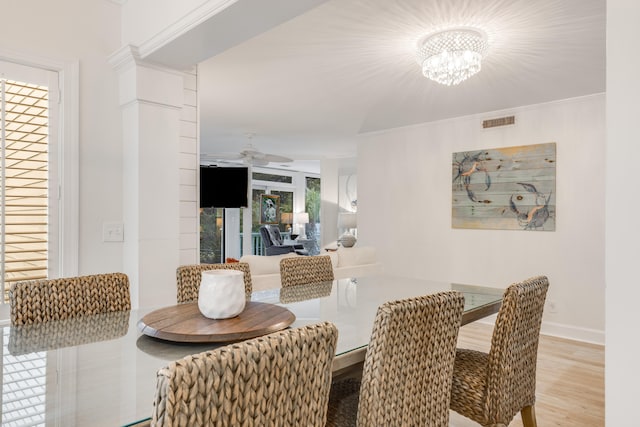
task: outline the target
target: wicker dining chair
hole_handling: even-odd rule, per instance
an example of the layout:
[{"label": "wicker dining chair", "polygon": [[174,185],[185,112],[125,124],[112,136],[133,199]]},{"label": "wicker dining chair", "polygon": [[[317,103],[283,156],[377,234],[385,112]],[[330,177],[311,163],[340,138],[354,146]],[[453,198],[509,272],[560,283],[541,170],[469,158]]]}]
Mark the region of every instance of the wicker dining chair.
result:
[{"label": "wicker dining chair", "polygon": [[451,396],[451,409],[484,426],[508,426],[517,413],[521,412],[524,427],[536,427],[534,406],[535,397],[537,350],[544,304],[549,283],[546,276],[537,276],[512,285],[505,291],[502,306],[499,312],[494,329],[489,353],[463,349],[457,349]]},{"label": "wicker dining chair", "polygon": [[303,426],[324,426],[331,383],[331,373],[337,337],[337,328],[332,323],[324,322],[316,324],[283,331],[186,357],[171,363],[157,373],[157,386],[153,404],[152,426]]},{"label": "wicker dining chair", "polygon": [[330,256],[301,256],[297,257],[284,258],[280,262],[281,284],[282,287],[301,285],[304,284],[325,282],[334,280],[334,274]]},{"label": "wicker dining chair", "polygon": [[233,262],[235,263],[211,264],[200,264],[179,266],[176,271],[177,281],[177,302],[182,303],[186,302],[197,301],[202,277],[202,272],[208,270],[225,269],[242,271],[244,274],[245,294],[248,301],[251,297],[252,289],[252,282],[249,264],[242,262]]},{"label": "wicker dining chair", "polygon": [[336,380],[332,385],[329,406],[327,426],[388,426],[416,426],[445,427],[449,425],[449,402],[457,338],[464,307],[464,296],[455,290],[430,295],[385,303],[378,308],[364,363],[361,385],[356,379]]},{"label": "wicker dining chair", "polygon": [[12,325],[25,325],[57,320],[61,320],[90,315],[127,310],[131,309],[129,282],[128,277],[122,273],[110,273],[65,278],[16,282],[12,284],[9,293],[11,320]]}]

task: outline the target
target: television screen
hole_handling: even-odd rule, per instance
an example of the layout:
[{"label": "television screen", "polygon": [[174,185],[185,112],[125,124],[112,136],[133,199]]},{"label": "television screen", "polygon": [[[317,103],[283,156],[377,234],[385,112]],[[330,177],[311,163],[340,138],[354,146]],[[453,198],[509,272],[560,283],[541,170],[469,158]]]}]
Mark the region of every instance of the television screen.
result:
[{"label": "television screen", "polygon": [[200,166],[200,208],[207,208],[212,207],[219,208],[233,208],[248,207],[248,167],[230,167]]}]

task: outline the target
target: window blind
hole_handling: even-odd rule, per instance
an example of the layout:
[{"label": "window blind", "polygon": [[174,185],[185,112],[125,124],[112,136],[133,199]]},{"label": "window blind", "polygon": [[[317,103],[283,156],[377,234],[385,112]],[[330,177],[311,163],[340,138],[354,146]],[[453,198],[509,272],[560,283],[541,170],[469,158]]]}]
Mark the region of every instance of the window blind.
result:
[{"label": "window blind", "polygon": [[1,159],[0,166],[0,227],[2,232],[0,237],[1,277],[6,302],[8,289],[14,281],[47,278],[48,252],[47,232],[48,228],[48,93],[47,87],[10,80],[0,80],[0,99],[1,103],[0,118]]}]

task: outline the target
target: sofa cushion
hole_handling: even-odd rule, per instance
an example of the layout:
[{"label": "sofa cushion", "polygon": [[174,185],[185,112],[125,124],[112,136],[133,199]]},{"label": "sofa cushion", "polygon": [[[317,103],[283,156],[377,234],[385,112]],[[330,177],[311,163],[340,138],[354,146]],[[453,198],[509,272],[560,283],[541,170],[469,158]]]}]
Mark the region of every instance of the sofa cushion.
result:
[{"label": "sofa cushion", "polygon": [[[349,278],[374,274],[380,271],[380,267],[377,263],[377,260],[375,248],[362,246],[363,247],[345,248],[320,254],[329,256],[334,270],[334,277],[337,279]],[[246,255],[241,257],[240,261],[248,263],[252,276],[253,290],[256,291],[280,287],[280,261],[284,258],[301,256],[294,253],[290,253],[282,255],[270,256]]]},{"label": "sofa cushion", "polygon": [[244,255],[240,258],[240,262],[245,262],[249,264],[251,273],[252,275],[271,274],[280,274],[280,260],[286,258],[300,256],[293,252],[286,254],[269,256],[251,255]]},{"label": "sofa cushion", "polygon": [[330,251],[319,255],[327,255],[330,257],[333,269],[336,269],[338,266],[338,262],[339,258],[337,252],[338,251]]},{"label": "sofa cushion", "polygon": [[360,247],[354,247],[350,248],[340,247],[336,252],[338,256],[337,268],[349,266],[369,264],[373,264],[377,262],[376,251],[374,247],[368,246],[364,246]]}]

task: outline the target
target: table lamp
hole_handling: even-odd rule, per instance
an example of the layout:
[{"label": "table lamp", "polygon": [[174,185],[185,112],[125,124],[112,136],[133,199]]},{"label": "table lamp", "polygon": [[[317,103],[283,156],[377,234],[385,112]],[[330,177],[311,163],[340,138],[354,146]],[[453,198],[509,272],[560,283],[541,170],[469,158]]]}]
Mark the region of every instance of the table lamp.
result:
[{"label": "table lamp", "polygon": [[293,218],[293,223],[299,225],[300,230],[299,234],[299,238],[306,239],[306,229],[305,224],[309,224],[309,214],[306,212],[303,212],[299,213],[294,213]]},{"label": "table lamp", "polygon": [[286,212],[281,214],[281,223],[285,224],[286,226],[286,230],[287,232],[291,232],[291,225],[293,222],[293,214],[289,212]]},{"label": "table lamp", "polygon": [[344,247],[353,247],[358,239],[351,233],[351,229],[357,228],[357,214],[354,212],[343,212],[339,213],[338,220],[338,225],[340,229],[345,229],[345,232],[339,237],[338,242]]}]

